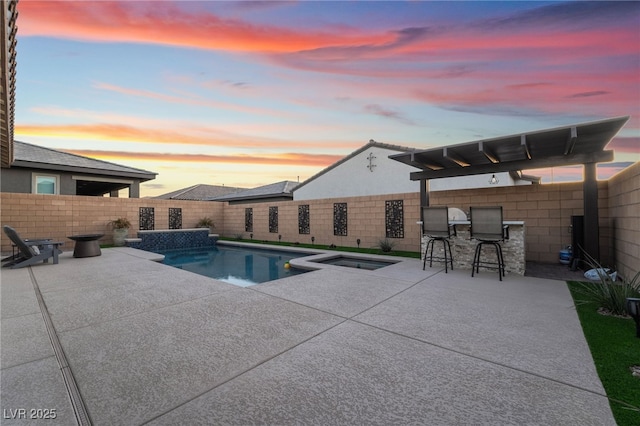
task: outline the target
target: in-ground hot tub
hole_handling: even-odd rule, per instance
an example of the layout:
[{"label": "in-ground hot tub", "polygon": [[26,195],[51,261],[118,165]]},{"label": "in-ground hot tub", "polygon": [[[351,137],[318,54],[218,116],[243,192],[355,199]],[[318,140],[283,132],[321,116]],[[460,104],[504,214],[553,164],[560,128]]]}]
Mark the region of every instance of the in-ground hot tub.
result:
[{"label": "in-ground hot tub", "polygon": [[374,270],[395,264],[398,262],[366,258],[355,257],[343,255],[340,255],[329,258],[318,260],[313,262],[319,263],[360,269],[370,270]]}]

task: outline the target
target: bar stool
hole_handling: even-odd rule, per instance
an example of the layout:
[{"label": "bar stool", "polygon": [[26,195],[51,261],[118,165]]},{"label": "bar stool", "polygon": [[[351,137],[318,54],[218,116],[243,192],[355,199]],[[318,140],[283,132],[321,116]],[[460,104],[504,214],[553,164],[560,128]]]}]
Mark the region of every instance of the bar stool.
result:
[{"label": "bar stool", "polygon": [[[453,271],[453,259],[449,239],[451,235],[450,231],[451,227],[448,221],[448,207],[422,207],[423,225],[423,235],[429,236],[429,240],[426,245],[424,255],[423,270],[425,270],[427,259],[430,261],[430,268],[434,260],[439,261],[444,261],[445,267],[445,273],[448,273],[448,265]],[[434,245],[436,241],[442,241],[444,256],[433,256]]]},{"label": "bar stool", "polygon": [[[505,267],[501,244],[508,236],[508,226],[503,226],[503,214],[501,205],[494,207],[470,207],[471,227],[471,238],[479,241],[476,246],[474,257],[472,264],[472,278],[475,272],[479,272],[480,266],[490,269],[498,269],[500,282],[505,274]],[[482,245],[490,245],[494,247],[496,251],[497,262],[491,262],[481,261]]]}]

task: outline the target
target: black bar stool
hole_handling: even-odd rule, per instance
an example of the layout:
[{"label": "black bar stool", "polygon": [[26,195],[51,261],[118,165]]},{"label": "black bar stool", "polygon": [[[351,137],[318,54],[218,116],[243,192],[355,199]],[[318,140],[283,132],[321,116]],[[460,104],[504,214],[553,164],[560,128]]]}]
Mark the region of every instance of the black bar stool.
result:
[{"label": "black bar stool", "polygon": [[[427,259],[430,263],[431,268],[433,261],[444,261],[445,267],[445,273],[448,273],[448,265],[453,271],[453,259],[449,239],[451,235],[450,231],[451,227],[448,220],[448,207],[422,207],[423,225],[423,235],[429,236],[429,240],[426,245],[424,254],[423,269],[425,270]],[[433,256],[434,245],[436,241],[442,241],[444,256]]]},{"label": "black bar stool", "polygon": [[[490,269],[497,269],[499,274],[499,278],[502,282],[502,277],[505,276],[505,267],[501,244],[508,236],[508,226],[503,226],[503,214],[501,205],[493,207],[470,207],[471,225],[471,238],[479,241],[476,246],[474,257],[472,264],[472,278],[475,272],[479,272],[480,266]],[[483,245],[490,245],[494,247],[496,251],[497,262],[493,262],[481,261],[482,249]]]}]

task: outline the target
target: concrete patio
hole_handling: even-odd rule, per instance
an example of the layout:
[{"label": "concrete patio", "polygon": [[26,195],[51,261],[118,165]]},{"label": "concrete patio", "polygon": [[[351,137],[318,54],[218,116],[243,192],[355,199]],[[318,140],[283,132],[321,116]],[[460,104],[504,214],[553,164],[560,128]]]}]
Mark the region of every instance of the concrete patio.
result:
[{"label": "concrete patio", "polygon": [[[420,260],[408,260],[374,271],[332,267],[246,288],[238,287],[150,261],[157,255],[128,248],[104,249],[101,257],[77,259],[64,252],[58,265],[44,264],[17,270],[2,269],[1,403],[3,425],[28,424],[31,410],[55,410],[55,420],[40,420],[44,424],[75,425],[85,412],[94,425],[253,424],[313,424],[550,425],[615,425],[603,387],[597,375],[565,282],[510,274],[500,283],[495,273],[483,272],[471,279],[469,271],[422,270]],[[28,420],[18,418],[22,408]]]}]

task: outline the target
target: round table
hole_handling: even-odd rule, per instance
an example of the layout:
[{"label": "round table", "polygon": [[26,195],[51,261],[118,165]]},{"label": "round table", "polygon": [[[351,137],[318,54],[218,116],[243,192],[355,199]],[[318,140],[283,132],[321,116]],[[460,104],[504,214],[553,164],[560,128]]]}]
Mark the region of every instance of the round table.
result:
[{"label": "round table", "polygon": [[81,235],[68,236],[68,238],[75,241],[75,246],[73,256],[77,258],[92,257],[101,255],[101,250],[99,245],[98,240],[104,236],[104,234],[85,234]]}]

